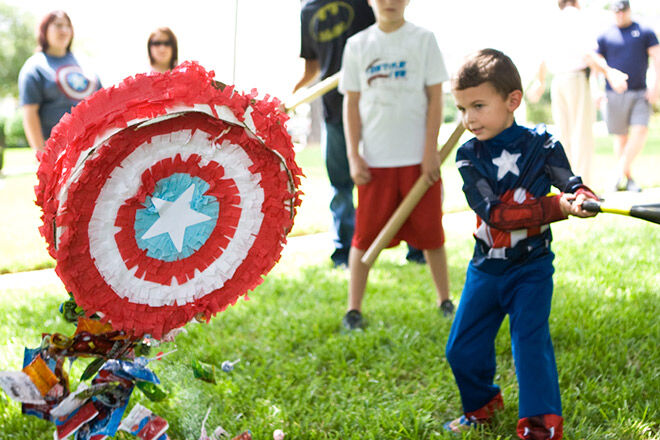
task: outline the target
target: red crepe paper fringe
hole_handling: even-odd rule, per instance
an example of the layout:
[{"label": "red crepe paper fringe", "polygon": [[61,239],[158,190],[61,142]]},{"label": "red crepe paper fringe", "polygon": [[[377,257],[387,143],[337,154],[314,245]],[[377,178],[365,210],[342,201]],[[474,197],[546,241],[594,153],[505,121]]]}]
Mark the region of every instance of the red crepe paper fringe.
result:
[{"label": "red crepe paper fringe", "polygon": [[[161,75],[139,75],[126,79],[119,85],[99,91],[76,106],[54,129],[40,158],[36,202],[43,210],[41,232],[47,241],[49,253],[57,260],[56,272],[88,316],[98,312],[118,330],[123,330],[136,337],[147,333],[157,338],[199,316],[209,319],[262,282],[264,276],[278,261],[300,201],[300,178],[303,172],[296,164],[292,142],[285,125],[288,116],[279,110],[280,102],[274,98],[257,99],[256,89],[249,94],[238,93],[231,87],[217,87],[212,74],[193,62],[185,62],[172,71]],[[264,199],[260,231],[245,259],[222,287],[185,305],[152,306],[134,303],[117,295],[99,273],[90,254],[88,224],[101,188],[113,168],[137,146],[159,134],[179,129],[201,130],[215,136],[222,135],[218,142],[226,140],[243,148],[253,162],[250,172],[260,173]],[[198,252],[177,263],[180,270],[176,277],[179,285],[193,277],[196,271],[203,271],[209,263],[196,254],[217,257],[230,241],[241,211],[235,204],[240,198],[230,179],[225,179],[222,167],[217,162],[199,167],[199,156],[192,155],[185,161],[179,156],[165,163],[156,163],[141,176],[141,190],[120,209],[128,210],[117,218],[132,220],[154,184],[170,170],[178,170],[214,183],[206,194],[219,197],[224,207],[211,238],[204,244],[205,252]],[[138,276],[163,284],[168,282],[158,274],[171,272],[167,268],[171,263],[148,257],[135,243],[132,223],[119,221],[116,236],[108,233],[108,240],[116,239],[127,268],[138,267]],[[253,125],[257,140],[240,127],[201,113],[190,113],[137,129],[124,130],[135,122],[166,115],[175,107],[209,106],[213,115],[217,116],[216,106],[227,107],[238,121]],[[87,158],[88,150],[109,135],[114,135]],[[55,240],[55,227],[59,227],[59,238]],[[246,121],[246,110],[252,120]]]}]

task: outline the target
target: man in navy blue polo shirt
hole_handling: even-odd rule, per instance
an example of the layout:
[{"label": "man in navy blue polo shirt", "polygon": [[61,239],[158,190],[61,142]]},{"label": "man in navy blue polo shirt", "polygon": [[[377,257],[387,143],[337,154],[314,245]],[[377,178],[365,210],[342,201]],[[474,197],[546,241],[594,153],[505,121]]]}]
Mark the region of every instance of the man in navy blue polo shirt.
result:
[{"label": "man in navy blue polo shirt", "polygon": [[[632,20],[629,0],[619,0],[612,4],[616,24],[604,32],[598,39],[598,53],[610,68],[617,69],[627,75],[627,80],[617,84],[607,83],[606,88],[607,105],[606,114],[606,121],[610,134],[614,135],[614,149],[618,160],[615,186],[615,190],[642,191],[632,178],[631,173],[632,162],[644,147],[648,133],[648,126],[652,105],[660,96],[660,46],[656,35],[652,30],[637,23]],[[649,88],[646,83],[646,75],[649,65],[650,56],[655,73],[654,84]]]}]

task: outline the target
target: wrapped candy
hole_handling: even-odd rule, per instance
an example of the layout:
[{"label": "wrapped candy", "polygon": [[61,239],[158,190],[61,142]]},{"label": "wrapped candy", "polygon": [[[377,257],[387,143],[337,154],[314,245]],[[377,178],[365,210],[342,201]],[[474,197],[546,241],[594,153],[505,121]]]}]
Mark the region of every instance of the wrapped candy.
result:
[{"label": "wrapped candy", "polygon": [[166,420],[161,417],[154,414],[149,410],[138,403],[133,408],[129,414],[122,422],[119,429],[126,431],[136,436],[141,440],[168,440],[166,432],[169,426]]},{"label": "wrapped candy", "polygon": [[232,362],[228,361],[224,361],[221,365],[221,369],[225,372],[230,372],[234,369],[234,365],[241,361],[238,359]]},{"label": "wrapped candy", "polygon": [[191,366],[193,371],[194,377],[210,383],[216,383],[215,376],[215,367],[214,365],[202,362],[196,359],[191,360]]}]

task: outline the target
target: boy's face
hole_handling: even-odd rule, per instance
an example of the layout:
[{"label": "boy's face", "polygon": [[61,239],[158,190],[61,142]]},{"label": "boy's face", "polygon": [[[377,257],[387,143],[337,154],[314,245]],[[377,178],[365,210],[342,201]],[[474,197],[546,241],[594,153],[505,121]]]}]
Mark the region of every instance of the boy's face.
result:
[{"label": "boy's face", "polygon": [[490,139],[496,136],[505,129],[512,125],[514,119],[513,112],[520,104],[522,97],[522,91],[513,91],[505,99],[488,81],[478,86],[460,90],[453,90],[456,105],[461,114],[461,119],[465,127],[474,134],[477,139],[482,141]]},{"label": "boy's face", "polygon": [[369,0],[369,3],[372,7],[379,22],[397,22],[403,20],[405,9],[410,0]]}]

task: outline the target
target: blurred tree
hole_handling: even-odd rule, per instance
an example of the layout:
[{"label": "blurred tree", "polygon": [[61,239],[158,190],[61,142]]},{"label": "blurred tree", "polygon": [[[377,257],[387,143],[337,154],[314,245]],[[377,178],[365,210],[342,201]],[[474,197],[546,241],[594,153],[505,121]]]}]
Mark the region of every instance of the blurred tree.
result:
[{"label": "blurred tree", "polygon": [[28,145],[23,126],[23,114],[20,108],[19,108],[4,121],[4,145],[8,147],[28,147]]},{"label": "blurred tree", "polygon": [[32,16],[22,12],[15,7],[0,3],[0,98],[8,95],[17,97],[18,93],[18,85],[17,87],[18,74],[23,64],[34,52],[36,41],[34,30],[34,20]]},{"label": "blurred tree", "polygon": [[456,107],[455,101],[451,93],[443,93],[443,123],[450,123],[458,120],[459,116],[458,115],[458,111]]},{"label": "blurred tree", "polygon": [[[548,124],[552,124],[553,122],[551,107],[550,87],[546,87],[539,101],[534,103],[526,101],[526,114],[527,120],[531,123],[537,124],[541,123]],[[546,79],[547,84],[551,84],[552,78],[552,74],[548,73]]]}]

